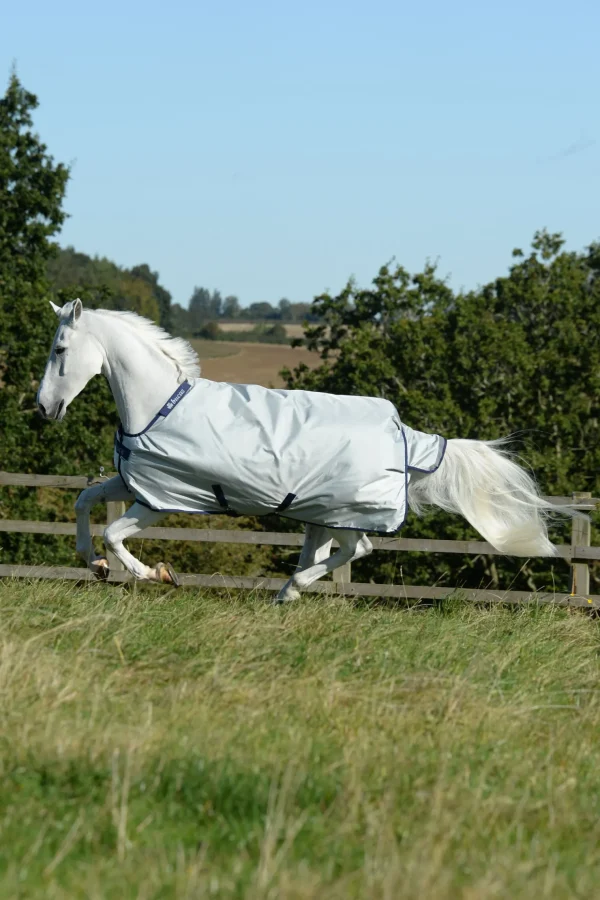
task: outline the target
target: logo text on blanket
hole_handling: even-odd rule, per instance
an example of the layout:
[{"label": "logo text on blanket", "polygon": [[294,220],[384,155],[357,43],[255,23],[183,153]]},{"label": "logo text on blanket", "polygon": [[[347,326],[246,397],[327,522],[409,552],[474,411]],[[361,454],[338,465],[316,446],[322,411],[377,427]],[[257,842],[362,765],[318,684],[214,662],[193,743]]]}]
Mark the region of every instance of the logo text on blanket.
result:
[{"label": "logo text on blanket", "polygon": [[188,392],[192,386],[188,382],[184,382],[169,399],[159,412],[159,415],[166,417]]}]

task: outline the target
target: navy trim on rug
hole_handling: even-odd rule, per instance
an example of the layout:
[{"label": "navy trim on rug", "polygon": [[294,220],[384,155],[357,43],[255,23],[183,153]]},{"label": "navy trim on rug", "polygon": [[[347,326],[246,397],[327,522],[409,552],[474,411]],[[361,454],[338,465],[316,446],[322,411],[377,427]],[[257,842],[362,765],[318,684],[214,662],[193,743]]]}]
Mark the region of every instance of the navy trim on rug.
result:
[{"label": "navy trim on rug", "polygon": [[432,474],[439,468],[444,458],[448,441],[443,437],[438,435],[441,439],[442,443],[440,452],[437,460],[433,467],[428,469],[424,469],[414,466],[408,466],[408,454],[407,457],[407,469],[412,472],[417,472],[425,474]]},{"label": "navy trim on rug", "polygon": [[169,414],[178,404],[190,390],[192,386],[188,381],[184,381],[171,396],[147,426],[141,431],[137,433],[127,433],[120,427],[122,436],[129,437],[137,437],[146,433],[156,422],[160,418],[166,418]]}]

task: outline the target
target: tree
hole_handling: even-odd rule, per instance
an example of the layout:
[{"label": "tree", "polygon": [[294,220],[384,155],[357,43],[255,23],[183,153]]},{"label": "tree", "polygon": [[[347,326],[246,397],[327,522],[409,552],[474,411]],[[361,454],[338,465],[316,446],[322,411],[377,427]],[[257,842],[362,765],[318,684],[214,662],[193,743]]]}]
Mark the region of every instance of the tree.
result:
[{"label": "tree", "polygon": [[211,297],[210,303],[210,307],[211,317],[216,318],[220,317],[222,313],[223,300],[221,294],[218,290],[214,290]]},{"label": "tree", "polygon": [[172,304],[170,311],[171,326],[170,330],[172,334],[180,336],[188,336],[192,330],[189,311],[188,309],[183,307],[179,304]]},{"label": "tree", "polygon": [[[321,295],[312,306],[322,322],[306,329],[304,342],[322,356],[323,365],[312,373],[304,366],[286,374],[287,386],[386,397],[395,403],[403,420],[414,428],[455,437],[487,439],[518,433],[521,454],[532,466],[545,492],[563,495],[575,490],[599,489],[600,447],[600,252],[595,244],[582,254],[564,252],[560,235],[536,234],[528,257],[515,250],[515,263],[508,274],[476,291],[455,295],[431,265],[412,277],[401,267],[382,267],[371,288],[363,291],[350,281],[338,296]],[[497,582],[501,572],[514,575],[517,567],[496,556],[473,559],[408,557],[401,559],[406,581],[467,580],[471,586]],[[436,513],[419,522],[411,522],[410,534],[464,539],[474,536],[462,520]],[[522,566],[515,582],[525,587],[552,586],[553,577],[566,586],[567,566],[540,561]],[[362,566],[368,577],[391,577],[391,563],[381,566],[376,556]]]},{"label": "tree", "polygon": [[292,305],[290,301],[286,298],[282,298],[279,302],[278,307],[279,311],[279,315],[282,321],[291,321],[293,317],[292,309]]},{"label": "tree", "polygon": [[[62,205],[69,172],[64,164],[56,163],[33,130],[32,113],[38,105],[36,97],[24,89],[14,73],[5,94],[0,100],[0,376],[3,380],[0,395],[0,469],[25,472],[87,472],[97,470],[98,464],[109,465],[116,415],[107,386],[97,385],[75,405],[70,415],[68,433],[41,420],[36,409],[35,396],[57,322],[48,302],[50,292],[46,272],[47,262],[56,250],[53,240],[65,218]],[[56,560],[66,546],[55,538],[26,535],[2,535],[4,558],[12,561],[48,559],[50,547]],[[35,518],[40,516],[40,504],[31,489],[3,489],[0,499],[3,515],[15,518]],[[49,514],[55,518],[58,504],[48,496]]]},{"label": "tree", "polygon": [[279,342],[284,344],[287,340],[287,333],[284,325],[279,322],[277,322],[267,330],[266,334],[270,337],[272,341],[277,343]]},{"label": "tree", "polygon": [[[5,96],[0,101],[0,286],[2,309],[0,337],[3,390],[0,396],[0,414],[3,420],[11,414],[18,415],[24,403],[31,405],[30,389],[36,363],[40,357],[45,327],[50,319],[50,310],[40,315],[40,301],[46,291],[45,266],[54,249],[50,239],[59,229],[65,217],[61,207],[68,176],[68,169],[61,164],[55,165],[46,152],[46,148],[32,131],[32,111],[37,107],[37,99],[23,88],[13,72]],[[20,347],[23,319],[30,320],[24,346]]]},{"label": "tree", "polygon": [[134,277],[128,273],[122,275],[116,286],[111,307],[120,310],[129,310],[154,321],[158,322],[160,317],[159,306],[150,283],[143,279]]},{"label": "tree", "polygon": [[245,318],[252,319],[267,319],[278,318],[278,313],[269,302],[256,302],[251,304],[244,312]]},{"label": "tree", "polygon": [[222,314],[224,318],[236,319],[240,313],[240,306],[239,299],[234,295],[229,295],[224,299]]},{"label": "tree", "polygon": [[157,320],[162,327],[167,331],[171,331],[171,304],[172,298],[170,292],[159,284],[159,273],[151,270],[147,264],[143,264],[134,267],[129,271],[134,278],[140,279],[150,286],[153,295],[158,307],[158,316]]},{"label": "tree", "polygon": [[189,307],[189,320],[192,333],[199,332],[207,321],[218,318],[221,314],[222,306],[222,298],[220,292],[215,290],[211,293],[208,289],[200,287],[196,287],[190,300]]},{"label": "tree", "polygon": [[[0,386],[0,470],[63,474],[98,474],[99,465],[111,470],[113,440],[118,417],[106,380],[96,378],[70,406],[68,417],[62,425],[42,421],[36,410],[35,397],[57,323],[48,301],[52,295],[58,304],[73,298],[71,280],[52,290],[48,277],[48,264],[58,249],[53,241],[65,217],[62,207],[69,172],[63,164],[56,163],[32,128],[32,113],[38,104],[35,96],[24,89],[14,74],[5,95],[0,99]],[[195,571],[214,571],[228,566],[234,571],[260,575],[268,571],[268,551],[230,547],[215,551],[210,545],[189,545],[179,540],[168,549],[161,547],[179,568]],[[73,519],[73,495],[69,491],[4,487],[0,493],[0,514],[3,518],[64,520]],[[44,535],[0,533],[0,556],[4,562],[38,564],[77,564],[73,539]],[[103,274],[127,276],[146,289],[154,279],[139,267],[128,274],[108,261],[97,261],[71,251],[69,262],[74,272],[103,270]],[[108,306],[115,296],[102,278],[80,294],[85,306]],[[231,528],[232,519],[217,516],[207,519],[210,528]],[[196,525],[193,517],[180,515],[166,519],[165,524]],[[261,528],[257,520],[245,519],[248,527]],[[158,553],[156,545],[147,552]]]},{"label": "tree", "polygon": [[206,323],[198,333],[199,337],[209,340],[218,340],[222,333],[217,322],[213,320]]},{"label": "tree", "polygon": [[54,317],[47,301],[48,286],[45,275],[47,261],[56,249],[50,238],[60,229],[65,217],[62,206],[68,175],[67,167],[56,164],[32,129],[32,111],[38,106],[36,97],[24,89],[13,72],[6,92],[0,103],[0,340],[3,389],[0,395],[0,421],[3,426],[3,438],[0,448],[0,467],[17,469],[30,461],[31,436],[40,437],[38,420],[33,418],[35,410],[35,384],[43,368]]},{"label": "tree", "polygon": [[299,303],[291,303],[289,309],[289,315],[292,321],[297,322],[302,322],[303,320],[314,321],[318,321],[313,304],[301,302]]},{"label": "tree", "polygon": [[98,306],[97,295],[90,288],[102,289],[102,303],[106,309],[129,309],[154,320],[168,330],[171,328],[171,294],[158,283],[158,273],[152,271],[147,264],[136,266],[129,270],[120,267],[106,258],[94,257],[78,252],[72,247],[59,250],[47,263],[47,274],[53,291],[68,291],[73,297],[85,290],[92,306]]}]

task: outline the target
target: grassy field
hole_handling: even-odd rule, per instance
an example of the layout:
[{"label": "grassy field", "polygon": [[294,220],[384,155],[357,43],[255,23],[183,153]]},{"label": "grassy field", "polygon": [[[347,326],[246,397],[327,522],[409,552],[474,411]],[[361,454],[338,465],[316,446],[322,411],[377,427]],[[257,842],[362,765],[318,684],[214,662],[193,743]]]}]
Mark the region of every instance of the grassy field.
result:
[{"label": "grassy field", "polygon": [[284,344],[244,343],[228,341],[191,340],[192,344],[199,354],[203,376],[210,379],[238,383],[254,383],[269,387],[280,387],[284,385],[279,373],[285,366],[292,368],[303,362],[312,368],[320,364],[321,360],[318,355],[303,348],[293,348]]},{"label": "grassy field", "polygon": [[269,607],[265,597],[109,587],[0,583],[2,653],[0,657],[1,723],[0,898],[311,898],[436,898],[596,898],[600,881],[599,626],[591,617],[544,608],[486,610],[455,602],[423,611],[356,605],[344,599],[311,597],[286,609]]}]

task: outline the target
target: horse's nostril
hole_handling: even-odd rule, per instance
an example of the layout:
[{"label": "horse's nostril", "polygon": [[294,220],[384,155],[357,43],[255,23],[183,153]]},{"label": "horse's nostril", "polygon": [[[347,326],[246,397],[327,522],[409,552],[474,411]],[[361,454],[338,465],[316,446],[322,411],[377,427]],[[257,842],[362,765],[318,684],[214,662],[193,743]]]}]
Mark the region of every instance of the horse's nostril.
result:
[{"label": "horse's nostril", "polygon": [[44,418],[48,418],[47,417],[46,409],[42,403],[38,403],[38,407],[41,414]]}]

